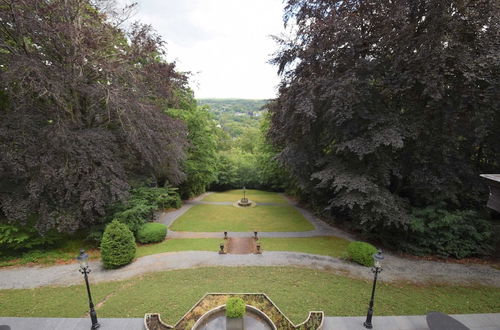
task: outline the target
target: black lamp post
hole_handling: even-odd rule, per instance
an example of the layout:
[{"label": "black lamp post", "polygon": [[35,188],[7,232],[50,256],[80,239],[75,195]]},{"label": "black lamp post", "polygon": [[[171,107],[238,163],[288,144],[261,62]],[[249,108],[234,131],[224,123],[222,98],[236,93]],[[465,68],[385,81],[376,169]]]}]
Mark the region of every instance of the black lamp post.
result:
[{"label": "black lamp post", "polygon": [[381,251],[380,250],[375,254],[373,255],[374,263],[374,268],[373,266],[372,271],[374,274],[374,278],[371,296],[366,321],[362,324],[366,327],[364,328],[372,329],[372,317],[373,313],[374,297],[377,280],[378,274],[382,271],[381,262],[384,258]]},{"label": "black lamp post", "polygon": [[91,329],[96,329],[100,327],[100,325],[98,322],[97,317],[92,300],[89,284],[88,278],[88,274],[91,271],[88,265],[88,253],[87,255],[83,249],[82,249],[76,259],[78,260],[80,264],[80,268],[79,270],[84,276],[85,281],[88,295],[91,321],[92,321]]}]

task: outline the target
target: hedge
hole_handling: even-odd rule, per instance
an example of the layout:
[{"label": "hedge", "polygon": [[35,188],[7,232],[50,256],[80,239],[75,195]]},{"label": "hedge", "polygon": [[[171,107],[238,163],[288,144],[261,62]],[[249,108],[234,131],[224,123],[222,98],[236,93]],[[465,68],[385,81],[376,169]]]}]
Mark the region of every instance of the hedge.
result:
[{"label": "hedge", "polygon": [[145,223],[137,233],[137,241],[144,244],[151,243],[155,243],[163,241],[165,239],[167,232],[167,228],[164,224],[158,223]]},{"label": "hedge", "polygon": [[348,257],[352,260],[362,265],[369,267],[374,265],[373,255],[377,252],[377,249],[372,245],[368,243],[364,242],[357,241],[353,241],[348,245],[347,249]]}]

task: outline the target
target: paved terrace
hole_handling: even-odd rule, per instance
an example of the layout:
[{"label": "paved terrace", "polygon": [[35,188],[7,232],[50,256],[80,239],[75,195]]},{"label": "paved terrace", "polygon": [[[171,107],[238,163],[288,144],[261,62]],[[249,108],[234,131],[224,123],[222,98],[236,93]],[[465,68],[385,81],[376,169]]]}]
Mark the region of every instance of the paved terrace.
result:
[{"label": "paved terrace", "polygon": [[[0,318],[0,330],[10,330],[4,326],[9,326],[11,330],[88,330],[90,326],[90,319],[86,318]],[[420,330],[429,329],[426,322],[425,316],[374,316],[372,321],[373,329],[388,330]],[[473,314],[451,315],[454,318],[459,321],[472,330],[500,330],[500,313],[494,314]],[[143,318],[101,318],[99,321],[101,325],[100,329],[105,330],[144,330]],[[327,317],[323,329],[326,330],[364,330],[363,323],[365,317]]]}]

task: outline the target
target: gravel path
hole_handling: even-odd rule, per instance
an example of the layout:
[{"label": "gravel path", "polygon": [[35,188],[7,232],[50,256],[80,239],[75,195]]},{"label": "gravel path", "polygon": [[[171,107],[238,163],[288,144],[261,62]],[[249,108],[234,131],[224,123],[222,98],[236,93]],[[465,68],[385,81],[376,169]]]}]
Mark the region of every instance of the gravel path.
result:
[{"label": "gravel path", "polygon": [[164,212],[160,213],[157,216],[156,222],[159,222],[164,224],[168,227],[169,226],[178,218],[186,212],[193,206],[202,199],[206,197],[208,195],[212,193],[213,192],[208,192],[203,194],[202,194],[193,199],[185,201],[183,201],[183,205],[178,209],[174,211],[168,212]]},{"label": "gravel path", "polygon": [[[100,261],[89,262],[92,270],[90,276],[92,282],[97,282],[128,279],[146,273],[161,271],[202,267],[237,266],[293,266],[317,269],[324,269],[339,274],[367,280],[371,280],[373,275],[369,268],[336,258],[302,253],[288,252],[265,252],[260,255],[251,254],[243,255],[221,255],[216,252],[195,251],[164,253],[147,256],[139,258],[132,263],[122,268],[114,270],[104,270]],[[500,271],[484,265],[473,265],[445,264],[427,261],[404,260],[387,254],[384,264],[384,269],[380,277],[380,281],[389,282],[407,281],[417,283],[477,284],[500,287]],[[75,284],[82,284],[82,277],[78,270],[78,264],[70,264],[47,267],[24,267],[0,270],[0,289],[9,289],[32,288],[50,285],[61,286]]]},{"label": "gravel path", "polygon": [[[215,266],[294,266],[310,268],[327,269],[333,272],[364,279],[371,280],[373,275],[368,268],[336,258],[302,253],[288,252],[267,252],[263,246],[265,252],[261,255],[220,255],[216,252],[192,251],[159,254],[147,256],[138,259],[131,264],[117,270],[104,270],[100,261],[94,261],[90,263],[93,270],[91,274],[92,281],[101,281],[120,280],[151,272],[178,269]],[[500,287],[500,271],[486,265],[468,264],[470,265],[407,259],[385,253],[384,270],[381,276],[381,281],[395,282],[400,281],[407,281],[417,283],[477,284]],[[0,269],[0,289],[31,288],[49,285],[67,285],[81,283],[82,279],[77,264],[70,264],[47,267],[23,267],[4,269]],[[354,239],[351,235],[330,226],[317,218],[310,212],[295,205],[290,199],[287,200],[309,221],[314,225],[315,230],[304,232],[265,232],[259,233],[259,237],[292,237],[337,236],[350,240]],[[160,214],[157,221],[169,225],[190,208],[210,193],[206,193],[186,202],[181,208],[172,212]],[[176,232],[168,230],[168,238],[204,238],[208,237],[223,238],[223,233],[215,232]],[[239,232],[229,232],[229,237],[249,237],[253,233]]]}]

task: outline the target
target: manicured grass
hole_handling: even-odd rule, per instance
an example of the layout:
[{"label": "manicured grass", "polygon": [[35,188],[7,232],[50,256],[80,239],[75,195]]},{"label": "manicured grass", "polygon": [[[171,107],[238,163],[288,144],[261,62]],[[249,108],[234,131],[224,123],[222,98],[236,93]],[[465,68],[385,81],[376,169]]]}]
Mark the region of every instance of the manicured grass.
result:
[{"label": "manicured grass", "polygon": [[[200,298],[207,292],[264,292],[276,303],[281,310],[295,322],[300,322],[306,318],[308,311],[315,310],[324,310],[327,316],[365,316],[372,282],[335,275],[327,271],[287,267],[211,267],[154,273],[124,281],[92,284],[92,291],[95,303],[99,303],[107,296],[105,303],[97,309],[99,317],[143,317],[146,312],[160,312],[167,323],[174,324]],[[375,308],[377,315],[420,315],[437,310],[448,314],[463,313],[500,313],[500,288],[476,286],[472,287],[427,285],[391,284],[378,283]],[[0,316],[45,317],[83,317],[88,309],[85,289],[83,285],[65,287],[48,287],[26,290],[0,290]]]},{"label": "manicured grass", "polygon": [[143,256],[167,252],[190,251],[212,251],[217,252],[219,249],[219,244],[223,242],[223,239],[209,238],[202,238],[198,239],[168,239],[160,243],[155,244],[141,245],[137,246],[136,257],[138,258]]},{"label": "manicured grass", "polygon": [[[260,238],[259,240],[262,244],[262,248],[266,251],[288,251],[308,253],[336,257],[340,257],[344,256],[349,241],[336,237],[309,237],[307,238]],[[206,239],[168,239],[161,243],[146,245],[140,245],[137,249],[136,257],[140,257],[160,253],[182,251],[218,251],[219,245],[224,239],[208,238]]]},{"label": "manicured grass", "polygon": [[[246,192],[246,197],[252,201],[259,203],[267,203],[288,204],[287,200],[281,196],[277,193],[257,190],[247,189]],[[214,202],[235,202],[243,197],[243,188],[238,190],[231,190],[223,192],[217,192],[209,195],[204,198],[203,201]]]},{"label": "manicured grass", "polygon": [[294,208],[290,206],[261,206],[246,208],[238,208],[228,205],[207,205],[200,204],[192,207],[169,227],[175,231],[215,232],[232,231],[238,232],[257,231],[261,232],[268,231],[308,231],[314,229],[313,225],[309,222]]},{"label": "manicured grass", "polygon": [[[332,256],[333,257],[342,257],[349,242],[341,238],[335,237],[309,237],[307,238],[262,238],[258,240],[262,243],[262,248],[266,251],[290,251]],[[160,243],[143,245],[138,244],[136,254],[137,258],[149,255],[167,252],[190,251],[218,251],[220,243],[224,241],[221,233],[221,239],[215,238],[185,239],[168,239]],[[3,266],[12,265],[23,265],[27,263],[48,264],[72,262],[84,242],[79,243],[72,240],[61,250],[38,252],[39,256],[37,258],[29,259],[28,258],[7,260],[3,262]],[[92,260],[100,257],[99,250],[94,249],[90,251]]]},{"label": "manicured grass", "polygon": [[349,241],[338,237],[309,237],[307,238],[260,238],[259,240],[261,243],[264,251],[288,251],[308,253],[336,257],[344,257]]}]

